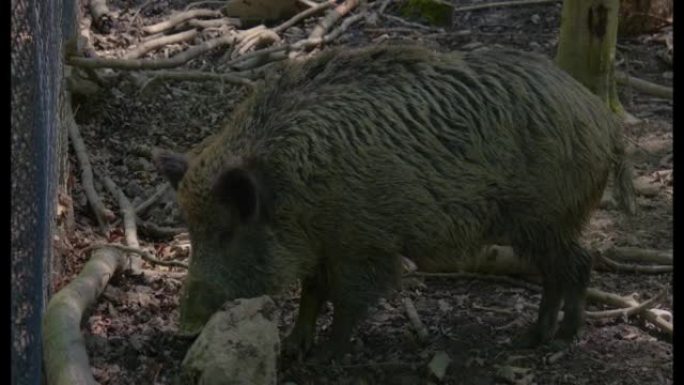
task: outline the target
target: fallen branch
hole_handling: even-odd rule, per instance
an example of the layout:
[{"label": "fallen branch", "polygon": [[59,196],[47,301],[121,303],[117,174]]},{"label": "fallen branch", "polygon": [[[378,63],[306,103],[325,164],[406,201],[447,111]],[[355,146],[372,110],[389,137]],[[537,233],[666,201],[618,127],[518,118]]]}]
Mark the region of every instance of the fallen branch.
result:
[{"label": "fallen branch", "polygon": [[159,33],[172,28],[190,19],[205,17],[220,18],[222,15],[220,11],[203,9],[195,9],[173,14],[168,20],[149,26],[143,27],[143,31],[148,34],[152,34]]},{"label": "fallen branch", "polygon": [[342,3],[326,14],[312,31],[309,36],[310,40],[322,38],[335,23],[358,6],[360,0],[347,0]]},{"label": "fallen branch", "polygon": [[386,18],[386,19],[395,21],[401,24],[413,29],[417,29],[432,32],[438,30],[437,28],[432,27],[428,26],[418,23],[408,21],[403,19],[403,18],[387,14],[382,14],[382,17]]},{"label": "fallen branch", "polygon": [[84,68],[107,68],[127,70],[156,69],[171,68],[180,66],[200,55],[206,52],[221,46],[233,44],[236,40],[235,34],[230,34],[206,41],[201,44],[192,47],[170,58],[162,60],[156,59],[132,59],[106,58],[88,58],[71,56],[67,58],[67,64]]},{"label": "fallen branch", "polygon": [[132,253],[136,253],[138,255],[144,260],[152,264],[157,265],[171,267],[179,267],[187,269],[189,267],[186,263],[178,261],[165,261],[157,259],[153,255],[148,252],[137,247],[132,247],[120,244],[108,243],[110,244],[97,244],[91,245],[85,248],[84,251],[95,249],[104,248],[114,248],[124,252]]},{"label": "fallen branch", "polygon": [[304,19],[318,13],[331,7],[334,3],[330,0],[326,0],[325,2],[318,4],[299,13],[288,20],[277,26],[272,29],[275,33],[280,33]]},{"label": "fallen branch", "polygon": [[80,326],[85,310],[93,305],[112,277],[123,268],[125,260],[121,252],[110,248],[102,248],[93,253],[90,259],[76,278],[52,297],[48,304],[43,321],[43,340],[46,377],[48,385],[93,385],[97,384],[93,376]]},{"label": "fallen branch", "polygon": [[[515,1],[509,1],[495,2],[459,7],[454,7],[453,10],[454,13],[459,12],[463,12],[486,9],[495,8],[505,7],[522,6],[542,4],[557,3],[561,2],[563,0],[517,0]],[[453,4],[445,1],[439,1],[440,3],[452,6],[453,8]]]},{"label": "fallen branch", "polygon": [[631,87],[641,92],[664,99],[673,100],[673,88],[660,85],[634,77],[628,75],[622,72],[615,72],[615,81],[619,84]]},{"label": "fallen branch", "polygon": [[190,30],[171,35],[165,36],[150,40],[141,44],[123,56],[124,59],[136,59],[151,51],[162,47],[171,44],[179,43],[193,39],[198,35],[198,31],[195,29]]},{"label": "fallen branch", "polygon": [[403,300],[404,307],[409,320],[414,328],[418,336],[420,342],[425,342],[429,339],[429,334],[427,329],[422,322],[419,317],[416,310],[414,305],[411,299],[406,296]]},{"label": "fallen branch", "polygon": [[663,250],[645,249],[633,247],[615,247],[603,251],[604,255],[614,260],[618,260],[624,262],[649,262],[664,265],[673,265],[673,257],[672,250]]},{"label": "fallen branch", "polygon": [[94,180],[92,168],[85,145],[79,131],[78,125],[75,123],[74,115],[68,95],[65,104],[65,122],[74,151],[81,167],[81,184],[95,216],[102,233],[106,234],[108,230],[108,222],[115,218],[114,213],[105,207],[100,197],[97,193],[94,186]]},{"label": "fallen branch", "polygon": [[605,256],[599,256],[599,261],[610,268],[615,271],[628,272],[651,274],[656,274],[669,273],[673,271],[673,265],[640,265],[620,263],[613,260]]},{"label": "fallen branch", "polygon": [[[106,176],[103,181],[110,194],[117,199],[123,218],[125,240],[127,245],[134,248],[138,248],[140,246],[137,234],[136,217],[134,207],[124,193],[124,192],[119,189],[110,177]],[[141,261],[136,257],[130,257],[129,269],[135,274],[138,275],[142,272]]]}]

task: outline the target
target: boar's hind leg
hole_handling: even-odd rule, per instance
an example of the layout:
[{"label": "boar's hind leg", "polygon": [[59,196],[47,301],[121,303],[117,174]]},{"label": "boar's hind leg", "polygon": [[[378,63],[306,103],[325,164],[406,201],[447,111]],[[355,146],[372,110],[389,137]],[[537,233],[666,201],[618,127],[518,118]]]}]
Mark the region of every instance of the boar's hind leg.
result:
[{"label": "boar's hind leg", "polygon": [[592,267],[592,258],[588,251],[578,244],[574,242],[569,248],[566,259],[566,273],[568,280],[563,294],[564,304],[564,316],[557,333],[557,338],[570,342],[579,334],[584,325],[584,312],[586,292]]},{"label": "boar's hind leg", "polygon": [[324,274],[318,274],[303,280],[298,315],[293,329],[284,342],[285,353],[289,355],[295,355],[300,362],[306,355],[312,347],[314,339],[316,322],[322,306],[326,299],[327,287]]}]

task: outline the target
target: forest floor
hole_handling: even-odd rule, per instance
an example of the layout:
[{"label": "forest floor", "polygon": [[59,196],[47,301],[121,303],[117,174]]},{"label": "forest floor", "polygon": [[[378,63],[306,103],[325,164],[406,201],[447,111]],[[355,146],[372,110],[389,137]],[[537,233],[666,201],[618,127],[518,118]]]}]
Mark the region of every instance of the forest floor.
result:
[{"label": "forest floor", "polygon": [[[341,365],[327,367],[302,364],[280,365],[279,382],[299,384],[420,384],[433,383],[478,385],[499,384],[621,384],[660,385],[673,383],[672,340],[638,317],[588,321],[584,336],[569,349],[557,354],[549,348],[522,350],[511,347],[509,341],[535,319],[539,293],[505,284],[474,279],[430,278],[404,288],[378,303],[354,335],[354,351]],[[109,175],[136,205],[155,193],[164,182],[149,159],[149,150],[155,146],[184,152],[217,129],[246,94],[247,88],[228,83],[181,81],[146,87],[124,78],[116,85],[75,103],[76,118],[95,170]],[[191,341],[177,336],[178,296],[184,269],[146,266],[162,272],[150,280],[126,274],[114,278],[82,324],[95,378],[102,384],[172,384]],[[620,98],[626,110],[641,121],[626,127],[637,177],[652,187],[638,197],[638,217],[629,220],[613,207],[604,207],[594,214],[583,240],[594,247],[613,245],[669,250],[673,241],[672,178],[672,102],[620,86]],[[556,51],[561,2],[549,4],[485,9],[455,14],[449,26],[439,29],[417,21],[402,22],[393,3],[383,12],[391,17],[367,18],[351,26],[329,45],[362,46],[388,40],[413,40],[438,50],[468,50],[496,44],[551,55]],[[118,57],[141,38],[140,27],[161,21],[188,4],[179,0],[112,0],[107,3],[116,16],[108,35],[92,30],[89,13],[83,8],[82,26],[99,57]],[[87,257],[79,251],[99,237],[80,180],[77,161],[72,154],[70,183],[75,217],[75,230],[58,249],[62,275],[54,290],[69,282],[80,270]],[[651,34],[619,39],[617,58],[620,70],[658,84],[672,86],[672,66],[660,58],[666,47],[659,38],[667,30]],[[590,286],[622,295],[637,293],[644,299],[656,295],[662,286],[671,287],[673,275],[593,271]],[[168,190],[142,217],[147,221],[164,227],[183,227],[173,193]],[[182,237],[161,237],[140,229],[142,247],[153,248],[159,258],[187,258],[187,245]],[[403,297],[411,297],[430,336],[426,343],[418,343],[402,306]],[[282,307],[281,330],[284,336],[292,324],[298,296],[295,289],[275,299]],[[218,49],[190,61],[184,68],[219,70],[225,50]],[[445,352],[451,360],[442,382],[431,377],[426,367],[437,352]],[[318,21],[314,17],[285,31],[288,39],[299,39]],[[184,42],[147,55],[164,58],[185,48]],[[99,183],[95,183],[109,208],[118,213],[117,203]],[[330,311],[319,321],[319,333],[325,333],[330,323]],[[122,229],[111,229],[108,241],[122,241]],[[670,292],[659,307],[671,310],[673,296]],[[453,0],[457,6],[471,4],[463,0]],[[590,303],[588,310],[606,309]]]}]

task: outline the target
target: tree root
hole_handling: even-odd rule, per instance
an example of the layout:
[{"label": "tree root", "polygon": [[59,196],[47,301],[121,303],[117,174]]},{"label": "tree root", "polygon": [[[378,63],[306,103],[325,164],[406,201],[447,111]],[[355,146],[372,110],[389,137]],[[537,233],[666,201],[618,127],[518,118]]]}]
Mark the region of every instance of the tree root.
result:
[{"label": "tree root", "polygon": [[147,41],[141,44],[123,56],[124,59],[136,59],[151,51],[162,47],[171,44],[179,43],[193,39],[198,35],[198,31],[195,28],[190,30],[184,31],[176,34],[164,36]]},{"label": "tree root", "polygon": [[67,64],[84,68],[107,68],[127,70],[158,69],[172,68],[180,66],[200,55],[211,50],[222,46],[234,44],[237,38],[236,34],[228,34],[206,41],[201,44],[194,46],[170,58],[162,60],[148,59],[137,59],[103,58],[92,58],[76,57],[72,56],[67,59]]},{"label": "tree root", "polygon": [[169,19],[153,25],[143,27],[143,31],[148,34],[153,34],[162,32],[172,28],[191,19],[203,17],[219,18],[223,15],[220,11],[204,9],[195,9],[177,13],[171,16]]},{"label": "tree root", "polygon": [[224,82],[243,86],[254,87],[255,83],[247,78],[236,74],[226,73],[218,73],[199,71],[194,71],[190,70],[186,71],[178,70],[161,70],[145,73],[153,77],[145,84],[143,88],[148,87],[159,81],[213,81]]},{"label": "tree root", "polygon": [[440,3],[452,6],[453,8],[453,12],[465,12],[470,11],[504,7],[523,6],[542,4],[559,3],[562,1],[560,0],[518,0],[514,1],[509,1],[495,2],[459,7],[455,7],[449,2],[443,1],[439,1]]},{"label": "tree root", "polygon": [[[622,297],[616,294],[604,292],[594,288],[589,288],[587,291],[587,299],[596,302],[603,303],[622,308],[632,308],[640,305],[634,295]],[[645,319],[653,324],[660,330],[672,336],[673,332],[673,327],[672,323],[666,320],[667,315],[672,318],[670,313],[660,309],[645,309],[640,313]]]},{"label": "tree root", "polygon": [[429,337],[429,334],[427,329],[422,322],[419,317],[412,300],[406,296],[403,300],[404,307],[408,318],[411,324],[414,328],[416,332],[420,342],[423,343],[427,341]]},{"label": "tree root", "polygon": [[197,19],[192,19],[187,21],[186,25],[191,27],[203,29],[212,28],[216,28],[224,26],[229,26],[237,28],[241,26],[241,21],[236,18],[231,18],[223,17],[225,18],[203,20]]},{"label": "tree root", "polygon": [[615,72],[615,81],[619,84],[631,87],[641,92],[657,97],[670,100],[673,100],[673,88],[660,85],[637,78],[633,77],[621,72]]},{"label": "tree root", "polygon": [[[123,191],[121,191],[112,179],[107,176],[102,180],[109,191],[117,200],[121,210],[123,219],[125,240],[127,245],[133,248],[139,248],[140,245],[137,234],[136,217],[134,207],[126,196]],[[140,274],[142,270],[140,259],[136,256],[130,256],[129,268],[132,273],[136,275]]]},{"label": "tree root", "polygon": [[613,260],[605,256],[599,256],[598,260],[603,264],[609,268],[614,271],[629,272],[649,274],[658,274],[669,273],[673,271],[673,265],[640,265],[620,263]]},{"label": "tree root", "polygon": [[327,32],[339,20],[358,6],[360,0],[346,0],[345,2],[339,5],[329,12],[326,15],[312,31],[309,36],[309,40],[322,39]]},{"label": "tree root", "polygon": [[621,309],[617,309],[601,311],[586,311],[585,313],[587,318],[598,319],[613,318],[617,318],[621,317],[626,318],[633,315],[639,314],[653,307],[666,296],[667,290],[663,289],[660,293],[648,300],[637,305]]},{"label": "tree root", "polygon": [[102,233],[106,234],[108,230],[108,222],[115,218],[114,213],[105,207],[94,186],[94,182],[93,171],[85,145],[79,131],[79,128],[75,121],[73,112],[69,96],[67,96],[65,104],[66,111],[65,116],[66,124],[70,140],[75,153],[81,167],[81,183],[89,203],[92,209]]},{"label": "tree root", "polygon": [[331,7],[334,3],[328,0],[324,2],[316,5],[299,13],[288,20],[277,26],[272,29],[275,33],[280,33],[284,31],[288,28],[294,25],[300,21],[318,13]]},{"label": "tree root", "polygon": [[617,260],[623,262],[649,262],[664,265],[673,265],[673,255],[672,250],[664,250],[645,249],[633,247],[613,247],[603,251],[603,254],[613,260]]},{"label": "tree root", "polygon": [[80,326],[85,310],[94,304],[97,298],[101,294],[111,278],[123,268],[125,259],[120,251],[110,248],[103,248],[94,252],[77,277],[52,297],[49,302],[43,320],[43,335],[44,357],[46,376],[50,385],[97,385],[92,373]]},{"label": "tree root", "polygon": [[135,211],[136,215],[141,215],[154,204],[156,203],[158,199],[170,189],[171,185],[169,183],[165,183],[156,190],[154,194],[153,194],[146,200],[141,203],[135,207]]}]

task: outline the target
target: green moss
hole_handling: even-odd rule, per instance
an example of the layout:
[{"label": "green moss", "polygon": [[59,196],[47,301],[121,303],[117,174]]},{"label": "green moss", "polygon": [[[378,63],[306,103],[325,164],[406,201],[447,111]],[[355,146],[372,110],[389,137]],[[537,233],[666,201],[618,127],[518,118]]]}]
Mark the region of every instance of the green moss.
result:
[{"label": "green moss", "polygon": [[415,17],[420,18],[433,25],[445,26],[451,24],[452,14],[452,8],[446,1],[426,0],[407,0],[400,10],[403,17]]}]

